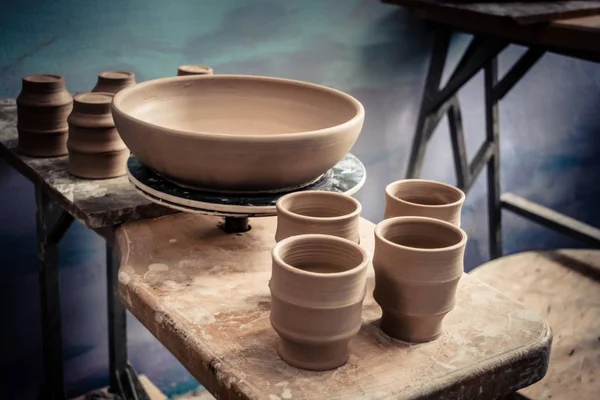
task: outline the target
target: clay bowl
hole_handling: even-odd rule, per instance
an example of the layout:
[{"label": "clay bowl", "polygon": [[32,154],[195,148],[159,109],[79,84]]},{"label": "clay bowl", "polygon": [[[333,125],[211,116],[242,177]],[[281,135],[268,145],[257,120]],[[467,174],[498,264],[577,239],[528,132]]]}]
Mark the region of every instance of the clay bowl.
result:
[{"label": "clay bowl", "polygon": [[140,161],[165,178],[183,186],[213,191],[234,192],[276,192],[306,185],[314,181],[337,163],[352,147],[361,131],[364,119],[364,109],[361,103],[351,96],[339,91],[315,84],[278,78],[237,75],[192,75],[164,78],[143,82],[123,90],[114,97],[112,112],[117,128],[125,143]]}]

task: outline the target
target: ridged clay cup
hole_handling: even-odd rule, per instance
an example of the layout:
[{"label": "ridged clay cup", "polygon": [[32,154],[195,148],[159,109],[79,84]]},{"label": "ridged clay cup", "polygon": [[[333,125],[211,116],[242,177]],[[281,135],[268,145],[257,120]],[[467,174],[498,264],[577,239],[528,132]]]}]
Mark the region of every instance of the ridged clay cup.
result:
[{"label": "ridged clay cup", "polygon": [[177,76],[198,75],[213,75],[214,73],[213,68],[205,65],[182,65],[178,67]]},{"label": "ridged clay cup", "polygon": [[334,236],[317,234],[308,234],[289,237],[279,242],[272,251],[272,274],[269,284],[271,295],[271,307],[270,320],[272,326],[279,336],[278,353],[283,360],[294,367],[310,370],[327,370],[336,368],[347,362],[349,355],[348,346],[350,339],[360,331],[362,305],[366,290],[367,265],[369,258],[365,250],[352,241]]},{"label": "ridged clay cup", "polygon": [[405,216],[420,216],[438,219],[449,222],[460,228],[461,209],[465,199],[465,195],[463,191],[451,185],[436,181],[419,179],[407,179],[390,183],[385,189],[386,199],[386,204],[384,216],[385,219],[394,217]]},{"label": "ridged clay cup", "polygon": [[277,217],[277,228],[275,238],[277,242],[291,236],[303,234],[326,234],[341,237],[358,243],[360,239],[359,228],[361,205],[358,201],[350,196],[340,193],[320,191],[302,191],[284,195],[276,201]]},{"label": "ridged clay cup", "polygon": [[375,229],[375,247],[373,263],[375,274],[374,298],[381,307],[383,312],[380,327],[388,335],[407,342],[426,342],[434,340],[441,335],[443,319],[455,306],[456,289],[464,270],[463,260],[467,237],[463,230],[447,222],[427,217],[395,217],[380,222]]},{"label": "ridged clay cup", "polygon": [[133,86],[136,84],[134,73],[129,71],[105,71],[98,74],[97,83],[91,91],[96,92],[110,93],[115,94],[128,87]]}]

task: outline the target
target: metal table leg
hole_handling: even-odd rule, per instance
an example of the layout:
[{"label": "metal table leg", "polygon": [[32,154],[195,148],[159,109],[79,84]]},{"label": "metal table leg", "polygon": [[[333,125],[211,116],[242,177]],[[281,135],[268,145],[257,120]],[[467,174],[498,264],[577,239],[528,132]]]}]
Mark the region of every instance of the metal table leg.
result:
[{"label": "metal table leg", "polygon": [[121,301],[118,291],[118,271],[120,263],[117,254],[113,252],[108,242],[106,246],[107,270],[108,323],[109,325],[109,348],[110,392],[116,394],[123,400],[150,400],[142,385],[134,368],[128,361],[127,352],[126,313],[126,309]]},{"label": "metal table leg", "polygon": [[58,243],[73,221],[72,216],[53,203],[50,198],[37,186],[35,190],[39,272],[43,360],[45,380],[41,395],[42,398],[55,400],[67,398],[64,388],[61,331],[60,293],[59,283]]}]

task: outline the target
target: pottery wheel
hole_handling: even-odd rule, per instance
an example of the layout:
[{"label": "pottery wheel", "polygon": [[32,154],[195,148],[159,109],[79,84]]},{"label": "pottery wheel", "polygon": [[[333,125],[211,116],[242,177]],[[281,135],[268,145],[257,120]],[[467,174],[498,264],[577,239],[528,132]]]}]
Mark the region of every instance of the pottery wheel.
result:
[{"label": "pottery wheel", "polygon": [[228,217],[255,217],[276,215],[275,203],[279,197],[291,192],[307,190],[317,190],[337,192],[351,195],[357,192],[363,185],[366,179],[366,170],[361,161],[355,156],[349,153],[344,158],[328,171],[317,181],[305,187],[287,192],[252,194],[228,194],[203,191],[182,187],[161,177],[134,157],[129,158],[127,166],[129,179],[140,194],[151,201],[176,210]]}]

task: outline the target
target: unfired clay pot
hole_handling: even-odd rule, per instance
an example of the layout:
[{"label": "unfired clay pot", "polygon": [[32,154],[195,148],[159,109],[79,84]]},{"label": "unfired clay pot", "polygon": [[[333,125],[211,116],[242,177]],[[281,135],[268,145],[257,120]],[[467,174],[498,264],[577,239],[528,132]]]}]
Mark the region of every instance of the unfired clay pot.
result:
[{"label": "unfired clay pot", "polygon": [[318,191],[302,191],[288,194],[279,198],[276,204],[277,214],[277,228],[275,238],[277,242],[290,236],[304,234],[315,233],[326,234],[345,238],[358,243],[360,238],[359,233],[359,226],[361,205],[356,199],[341,193]]},{"label": "unfired clay pot", "polygon": [[345,363],[349,357],[348,348],[349,339],[360,331],[362,305],[366,290],[366,278],[368,257],[365,251],[357,244],[348,240],[328,235],[310,234],[290,237],[279,242],[272,251],[273,260],[272,275],[269,285],[271,292],[271,324],[280,337],[278,349],[281,358],[289,364],[298,368],[313,370],[326,370],[338,367]]},{"label": "unfired clay pot", "polygon": [[278,191],[305,185],[313,181],[335,165],[353,146],[362,128],[364,117],[364,109],[360,102],[345,93],[316,84],[277,78],[236,75],[190,75],[146,81],[125,89],[115,95],[112,109],[117,129],[127,145],[140,161],[162,176],[181,185],[213,191],[242,192]]},{"label": "unfired clay pot", "polygon": [[178,67],[177,76],[196,75],[211,75],[214,73],[213,68],[203,65],[183,65]]},{"label": "unfired clay pot", "polygon": [[386,188],[386,205],[384,218],[388,218],[402,216],[421,216],[439,219],[449,222],[460,227],[461,208],[465,200],[465,194],[459,189],[455,187],[441,182],[419,179],[408,179],[397,181],[389,184]]},{"label": "unfired clay pot", "polygon": [[96,85],[91,91],[96,92],[111,93],[115,94],[125,88],[136,84],[134,72],[124,71],[104,71],[99,74]]},{"label": "unfired clay pot", "polygon": [[432,218],[420,217],[396,217],[379,222],[375,230],[375,248],[373,264],[375,273],[375,282],[374,297],[382,309],[381,329],[390,336],[408,342],[426,342],[438,338],[442,332],[442,322],[446,314],[454,308],[457,285],[463,273],[463,258],[467,237],[464,231],[450,223]]},{"label": "unfired clay pot", "polygon": [[64,79],[61,75],[47,74],[24,76],[22,83],[22,89],[16,101],[18,120],[17,124],[19,141],[18,146],[18,151],[23,154],[34,157],[52,157],[66,155],[68,151],[66,146],[68,134],[67,118],[73,107],[73,99],[71,94],[67,91]]},{"label": "unfired clay pot", "polygon": [[68,148],[69,152],[69,167],[72,174],[80,177],[92,179],[100,179],[111,178],[124,175],[126,171],[126,165],[130,152],[121,139],[116,129],[111,113],[112,93],[95,92],[75,95],[73,111],[68,118],[69,130]]}]

